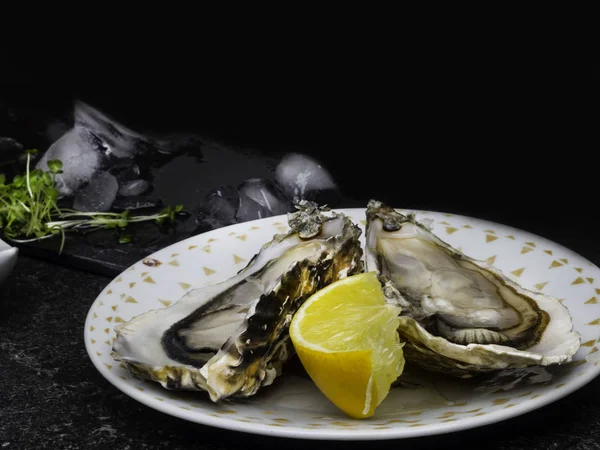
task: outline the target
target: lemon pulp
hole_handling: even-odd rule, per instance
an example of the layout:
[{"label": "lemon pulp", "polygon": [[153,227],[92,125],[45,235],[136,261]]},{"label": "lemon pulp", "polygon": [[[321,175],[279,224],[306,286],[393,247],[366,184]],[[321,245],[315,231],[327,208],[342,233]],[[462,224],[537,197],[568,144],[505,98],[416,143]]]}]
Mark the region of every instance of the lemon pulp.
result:
[{"label": "lemon pulp", "polygon": [[401,375],[404,368],[403,346],[397,334],[399,307],[387,304],[375,272],[367,272],[348,277],[333,283],[314,294],[302,305],[294,316],[290,325],[290,337],[301,362],[309,375],[323,394],[340,409],[353,418],[366,418],[374,415],[376,409],[388,394],[392,383]]}]

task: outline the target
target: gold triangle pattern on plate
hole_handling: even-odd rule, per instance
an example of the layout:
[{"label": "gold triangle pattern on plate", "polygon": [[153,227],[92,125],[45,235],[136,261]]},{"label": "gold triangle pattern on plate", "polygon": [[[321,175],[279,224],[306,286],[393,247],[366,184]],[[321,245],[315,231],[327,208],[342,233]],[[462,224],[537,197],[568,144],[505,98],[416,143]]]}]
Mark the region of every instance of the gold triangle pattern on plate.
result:
[{"label": "gold triangle pattern on plate", "polygon": [[540,282],[542,283],[535,284],[534,287],[539,291],[540,291],[549,283],[547,282]]},{"label": "gold triangle pattern on plate", "polygon": [[525,242],[526,245],[528,245],[532,247],[536,247],[535,243],[530,241],[531,242]]},{"label": "gold triangle pattern on plate", "polygon": [[588,323],[588,325],[600,325],[600,318],[596,319]]},{"label": "gold triangle pattern on plate", "polygon": [[590,299],[585,302],[585,304],[596,304],[598,303],[596,297],[591,297]]},{"label": "gold triangle pattern on plate", "polygon": [[515,237],[512,235],[507,235],[506,238],[510,239],[515,240]]},{"label": "gold triangle pattern on plate", "polygon": [[499,238],[496,236],[490,234],[486,234],[486,243],[489,243],[494,241]]},{"label": "gold triangle pattern on plate", "polygon": [[550,264],[549,269],[550,269],[563,266],[563,263],[560,262],[556,260],[555,260]]},{"label": "gold triangle pattern on plate", "polygon": [[198,247],[196,246],[198,245],[190,245],[189,247],[188,245],[188,250],[192,250]]},{"label": "gold triangle pattern on plate", "polygon": [[236,236],[236,238],[242,241],[246,241],[247,237],[247,235],[243,234],[242,235]]},{"label": "gold triangle pattern on plate", "polygon": [[573,269],[575,270],[579,273],[582,273],[582,270],[584,269],[577,267]]},{"label": "gold triangle pattern on plate", "polygon": [[525,397],[530,395],[534,392],[533,391],[529,391],[529,392],[524,393],[520,395],[517,396],[519,397]]},{"label": "gold triangle pattern on plate", "polygon": [[117,323],[123,323],[126,321],[121,318],[122,317],[116,316],[114,320],[116,324]]},{"label": "gold triangle pattern on plate", "polygon": [[579,277],[575,279],[571,284],[572,285],[584,284],[585,282],[583,278],[581,277]]},{"label": "gold triangle pattern on plate", "polygon": [[586,277],[586,280],[589,282],[587,283],[593,284],[594,280],[594,278]]},{"label": "gold triangle pattern on plate", "polygon": [[553,255],[553,254],[552,250],[545,250],[543,251],[549,255]]},{"label": "gold triangle pattern on plate", "polygon": [[451,224],[445,221],[440,221],[439,224],[450,226]]},{"label": "gold triangle pattern on plate", "polygon": [[464,227],[462,228],[468,229],[472,229],[472,226],[467,224],[462,226]]},{"label": "gold triangle pattern on plate", "polygon": [[586,342],[581,344],[581,346],[587,347],[591,347],[595,344],[596,340],[597,339],[593,339],[593,340],[586,341]]},{"label": "gold triangle pattern on plate", "polygon": [[490,257],[485,260],[486,262],[492,265],[494,264],[497,256],[495,255]]},{"label": "gold triangle pattern on plate", "polygon": [[209,238],[207,242],[209,243],[214,242],[217,240],[213,238]]},{"label": "gold triangle pattern on plate", "polygon": [[168,264],[175,267],[179,267],[180,265],[178,261],[177,260],[173,260],[168,263]]},{"label": "gold triangle pattern on plate", "polygon": [[171,253],[171,258],[175,258],[175,257],[179,256],[179,253],[173,253],[172,255]]},{"label": "gold triangle pattern on plate", "polygon": [[211,246],[209,245],[205,245],[202,249],[204,252],[209,253],[211,252]]},{"label": "gold triangle pattern on plate", "polygon": [[179,282],[178,284],[185,290],[189,289],[191,286],[191,284],[184,282]]},{"label": "gold triangle pattern on plate", "polygon": [[235,254],[233,254],[234,264],[238,264],[243,262],[247,260],[243,258],[238,256]]},{"label": "gold triangle pattern on plate", "polygon": [[560,261],[564,263],[564,264],[568,264],[568,259],[566,258],[560,258]]},{"label": "gold triangle pattern on plate", "polygon": [[527,246],[523,246],[520,253],[523,254],[525,254],[534,250],[533,248]]},{"label": "gold triangle pattern on plate", "polygon": [[129,295],[125,301],[127,303],[137,303],[137,301],[132,297],[130,296]]},{"label": "gold triangle pattern on plate", "polygon": [[447,234],[452,234],[459,230],[458,229],[454,227],[446,227],[446,230]]},{"label": "gold triangle pattern on plate", "polygon": [[486,229],[486,230],[483,231],[487,233],[495,234],[495,231],[490,229]]},{"label": "gold triangle pattern on plate", "polygon": [[208,276],[213,274],[217,272],[216,271],[212,269],[207,267],[203,267],[204,274]]},{"label": "gold triangle pattern on plate", "polygon": [[172,303],[172,301],[159,299],[159,302],[166,307],[169,307]]},{"label": "gold triangle pattern on plate", "polygon": [[526,269],[523,267],[510,272],[512,273],[510,274],[516,275],[514,276],[520,277],[523,272]]},{"label": "gold triangle pattern on plate", "polygon": [[151,276],[148,276],[142,280],[146,283],[152,284],[156,284],[156,283]]},{"label": "gold triangle pattern on plate", "polygon": [[130,284],[129,282],[129,287],[132,288],[135,286],[136,282],[131,282]]}]

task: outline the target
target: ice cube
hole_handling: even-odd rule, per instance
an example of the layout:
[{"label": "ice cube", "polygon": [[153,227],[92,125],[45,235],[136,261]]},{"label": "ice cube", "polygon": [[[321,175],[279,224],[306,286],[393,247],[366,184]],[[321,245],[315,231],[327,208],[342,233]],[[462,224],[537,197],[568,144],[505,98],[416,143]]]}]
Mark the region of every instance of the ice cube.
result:
[{"label": "ice cube", "polygon": [[201,204],[197,209],[198,223],[211,228],[217,228],[233,224],[270,216],[268,211],[259,204],[246,195],[240,192],[235,188],[228,185],[216,187],[206,195]]},{"label": "ice cube", "polygon": [[285,195],[279,187],[269,179],[252,178],[243,182],[238,188],[239,192],[247,196],[265,209],[270,216],[284,214],[294,210],[293,204]]},{"label": "ice cube", "polygon": [[106,171],[102,171],[94,175],[88,185],[81,189],[77,194],[73,203],[73,209],[84,212],[109,212],[119,190],[119,186],[115,177]]},{"label": "ice cube", "polygon": [[137,154],[146,152],[150,149],[150,145],[147,139],[142,135],[126,127],[97,109],[81,101],[76,101],[74,115],[75,124],[88,130],[104,143],[110,153],[114,154],[118,158],[131,158]]},{"label": "ice cube", "polygon": [[75,123],[87,128],[106,144],[117,158],[131,158],[139,154],[143,154],[153,150],[166,154],[170,154],[197,147],[201,142],[201,138],[195,135],[183,133],[175,133],[167,135],[157,135],[153,133],[142,133],[132,130],[101,111],[77,99],[74,113]]},{"label": "ice cube", "polygon": [[295,202],[303,199],[314,201],[321,204],[326,204],[333,207],[341,198],[338,188],[331,175],[319,162],[307,155],[296,153],[291,153],[284,156],[275,169],[275,177],[278,184],[282,187],[285,194]]},{"label": "ice cube", "polygon": [[57,189],[62,196],[72,196],[82,186],[90,181],[95,173],[105,168],[108,164],[109,160],[107,152],[108,150],[98,138],[86,129],[76,125],[68,131],[48,148],[35,167],[45,171],[49,170],[47,163],[50,160],[60,160],[63,165],[63,173],[56,176]]},{"label": "ice cube", "polygon": [[245,194],[239,191],[239,205],[238,210],[235,217],[237,222],[244,222],[264,218],[273,215],[264,207]]},{"label": "ice cube", "polygon": [[233,186],[224,185],[211,190],[204,198],[198,209],[198,222],[207,225],[211,228],[219,228],[236,222],[235,216],[239,208],[239,192]]},{"label": "ice cube", "polygon": [[146,180],[138,179],[139,180],[126,181],[121,183],[118,194],[122,196],[137,196],[142,194],[148,190],[151,184]]},{"label": "ice cube", "polygon": [[2,162],[18,158],[19,154],[23,151],[23,145],[14,139],[9,137],[0,137],[0,162]]}]

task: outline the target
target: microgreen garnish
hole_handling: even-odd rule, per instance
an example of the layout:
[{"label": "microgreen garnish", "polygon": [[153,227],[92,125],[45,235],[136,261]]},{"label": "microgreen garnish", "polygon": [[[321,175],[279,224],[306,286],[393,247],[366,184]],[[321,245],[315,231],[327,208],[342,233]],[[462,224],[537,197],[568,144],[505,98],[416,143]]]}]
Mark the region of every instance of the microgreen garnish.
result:
[{"label": "microgreen garnish", "polygon": [[[36,154],[38,150],[27,150],[25,176],[16,175],[7,185],[5,176],[0,173],[0,228],[7,239],[20,243],[37,241],[52,237],[58,234],[62,236],[60,252],[64,246],[66,231],[82,230],[91,231],[102,229],[124,229],[131,223],[153,221],[159,225],[173,223],[177,215],[184,214],[182,205],[170,206],[159,213],[150,215],[132,215],[128,209],[121,213],[101,212],[83,212],[62,208],[57,205],[59,193],[56,187],[56,175],[63,173],[61,160],[48,161],[48,171],[30,168],[31,155]],[[131,234],[122,231],[119,235],[119,243],[127,243],[132,241]]]}]

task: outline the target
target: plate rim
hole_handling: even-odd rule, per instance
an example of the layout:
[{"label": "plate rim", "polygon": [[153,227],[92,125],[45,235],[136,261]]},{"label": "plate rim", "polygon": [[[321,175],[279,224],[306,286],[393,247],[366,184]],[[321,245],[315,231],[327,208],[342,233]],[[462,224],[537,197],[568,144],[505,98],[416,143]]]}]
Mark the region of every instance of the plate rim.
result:
[{"label": "plate rim", "polygon": [[[475,429],[521,416],[560,400],[585,386],[600,375],[600,366],[596,366],[550,395],[545,395],[514,406],[510,411],[502,409],[477,417],[450,423],[440,423],[412,428],[407,427],[372,430],[361,429],[316,427],[308,429],[290,425],[283,427],[271,427],[265,424],[240,422],[226,417],[213,417],[207,414],[198,416],[168,403],[162,403],[132,388],[125,382],[120,380],[105,368],[91,347],[89,331],[90,327],[89,323],[93,317],[92,309],[97,305],[105,288],[131,268],[142,261],[168,249],[209,235],[214,232],[230,231],[250,225],[282,220],[287,222],[287,215],[283,214],[224,226],[194,235],[159,249],[147,255],[129,266],[106,283],[90,305],[84,324],[84,342],[88,356],[96,370],[111,384],[127,396],[157,411],[197,424],[214,428],[258,435],[309,440],[330,440],[347,441],[403,439],[433,436]],[[458,217],[488,225],[495,225],[507,228],[544,241],[589,263],[594,268],[600,271],[600,267],[581,254],[557,242],[523,229],[502,223],[463,214],[423,209],[405,208],[393,208],[400,211],[419,213],[431,213]],[[333,212],[357,214],[366,211],[366,207],[355,207],[351,208],[331,208]]]}]

